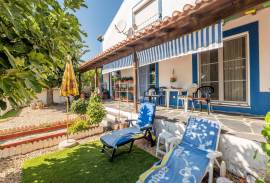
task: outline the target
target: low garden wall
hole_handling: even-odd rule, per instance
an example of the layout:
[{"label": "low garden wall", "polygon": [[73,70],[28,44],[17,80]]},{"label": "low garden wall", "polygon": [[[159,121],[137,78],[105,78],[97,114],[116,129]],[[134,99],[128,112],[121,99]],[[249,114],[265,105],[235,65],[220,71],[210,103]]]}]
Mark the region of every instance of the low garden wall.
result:
[{"label": "low garden wall", "polygon": [[[64,131],[56,133],[45,135],[40,137],[32,138],[25,140],[19,140],[12,143],[9,143],[5,145],[0,145],[0,158],[4,158],[17,155],[26,154],[33,151],[54,146],[59,144],[62,141],[66,139],[66,132]],[[2,141],[5,140],[12,139],[20,137],[27,135],[31,135],[36,134],[43,132],[49,132],[53,130],[64,129],[65,129],[67,121],[64,121],[56,123],[54,125],[50,124],[52,126],[40,128],[42,127],[29,127],[19,128],[11,130],[4,130],[0,132],[0,137]],[[69,135],[69,138],[76,139],[80,139],[100,134],[104,132],[103,127],[98,125],[92,125],[88,130],[84,131],[71,135]]]}]

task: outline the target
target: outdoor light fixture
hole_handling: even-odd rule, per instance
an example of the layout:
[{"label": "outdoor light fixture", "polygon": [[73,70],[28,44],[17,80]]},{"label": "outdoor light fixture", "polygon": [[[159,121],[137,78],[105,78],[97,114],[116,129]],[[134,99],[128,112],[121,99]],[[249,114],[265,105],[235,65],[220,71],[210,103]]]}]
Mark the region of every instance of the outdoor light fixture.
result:
[{"label": "outdoor light fixture", "polygon": [[247,11],[246,10],[245,15],[255,15],[257,11],[256,9],[252,9]]}]

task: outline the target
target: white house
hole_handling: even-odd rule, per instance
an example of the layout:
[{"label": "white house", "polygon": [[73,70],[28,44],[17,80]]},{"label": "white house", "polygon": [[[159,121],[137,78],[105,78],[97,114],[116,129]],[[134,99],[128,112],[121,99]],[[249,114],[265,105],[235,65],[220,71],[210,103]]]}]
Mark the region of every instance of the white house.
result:
[{"label": "white house", "polygon": [[[115,96],[115,83],[112,78],[116,73],[124,77],[133,77],[138,90],[130,93],[129,99],[139,100],[150,87],[158,88],[163,87],[169,88],[173,87],[187,89],[195,83],[200,86],[210,86],[214,88],[214,92],[211,98],[212,109],[217,111],[263,115],[270,110],[270,38],[269,34],[270,30],[270,5],[269,1],[260,0],[256,1],[240,1],[210,0],[206,1],[195,0],[124,0],[119,10],[104,35],[103,52],[80,67],[82,72],[97,67],[101,67],[103,71],[103,85],[109,90],[111,97]],[[171,90],[169,100],[169,106],[176,106],[177,100],[177,91]],[[177,78],[175,83],[170,82],[171,77]],[[138,73],[136,69],[136,60],[137,58]],[[135,90],[132,84],[130,88]]]}]

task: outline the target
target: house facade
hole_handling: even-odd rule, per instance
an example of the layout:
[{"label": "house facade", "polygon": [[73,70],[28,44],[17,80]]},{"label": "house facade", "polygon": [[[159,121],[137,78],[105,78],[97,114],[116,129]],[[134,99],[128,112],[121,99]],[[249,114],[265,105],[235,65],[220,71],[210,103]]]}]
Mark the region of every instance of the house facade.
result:
[{"label": "house facade", "polygon": [[[121,88],[128,88],[123,93],[127,100],[141,101],[145,93],[150,87],[161,88],[179,88],[186,90],[195,84],[199,86],[210,86],[214,88],[214,92],[211,98],[212,109],[215,111],[263,115],[270,110],[270,38],[269,34],[270,30],[270,1],[256,1],[242,5],[243,9],[238,10],[232,0],[232,9],[225,12],[225,8],[215,15],[214,10],[203,15],[210,17],[206,20],[194,14],[202,12],[203,8],[207,8],[207,3],[219,3],[223,1],[207,1],[189,0],[124,0],[119,10],[104,35],[103,48],[104,53],[115,52],[115,56],[101,55],[88,62],[97,63],[99,58],[103,59],[98,66],[102,68],[102,85],[109,93],[112,98],[121,98]],[[134,35],[148,34],[148,30],[158,27],[159,22],[169,22],[164,29],[158,29],[151,32],[154,36],[136,40],[136,44],[132,42]],[[169,106],[174,107],[178,104],[177,91],[171,90],[169,97]],[[180,20],[177,25],[172,28],[171,20],[179,14],[183,17],[183,24]],[[116,77],[131,81],[124,82],[117,87]],[[193,23],[198,26],[193,29],[183,28],[185,23],[187,25]],[[118,58],[119,54],[134,49],[134,53],[128,53]],[[87,63],[81,67],[83,71],[91,68]],[[136,70],[134,72],[134,62],[135,56],[138,61]],[[113,48],[117,48],[120,52],[116,52]],[[210,22],[211,16],[216,17]],[[224,1],[224,5],[230,1]],[[160,101],[162,105],[166,101]]]}]

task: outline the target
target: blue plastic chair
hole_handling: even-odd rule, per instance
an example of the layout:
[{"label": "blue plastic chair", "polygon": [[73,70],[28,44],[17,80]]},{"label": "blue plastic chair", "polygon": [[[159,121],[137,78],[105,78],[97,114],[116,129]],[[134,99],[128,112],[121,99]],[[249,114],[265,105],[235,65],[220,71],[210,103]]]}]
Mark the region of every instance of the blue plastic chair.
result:
[{"label": "blue plastic chair", "polygon": [[160,163],[156,164],[150,169],[141,175],[138,182],[143,183],[197,183],[201,182],[205,175],[209,172],[209,183],[213,182],[213,166],[214,162],[217,157],[221,156],[221,153],[216,151],[218,145],[221,127],[219,121],[212,121],[200,118],[190,117],[181,143],[178,145],[168,153],[167,153],[163,159]]},{"label": "blue plastic chair", "polygon": [[[152,126],[154,121],[156,109],[155,105],[151,103],[142,103],[139,110],[138,119],[136,120],[125,120],[130,123],[129,124],[129,128],[113,131],[112,132],[101,137],[100,139],[103,145],[102,152],[103,152],[109,155],[111,159],[111,161],[114,159],[117,148],[126,144],[131,143],[130,147],[128,152],[131,152],[133,145],[134,141],[142,138],[146,138],[150,140],[153,146],[155,142],[153,136],[152,130]],[[112,152],[109,151],[112,150]]]}]

